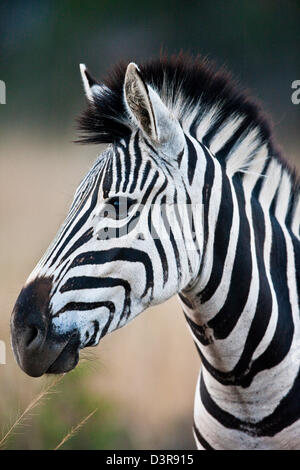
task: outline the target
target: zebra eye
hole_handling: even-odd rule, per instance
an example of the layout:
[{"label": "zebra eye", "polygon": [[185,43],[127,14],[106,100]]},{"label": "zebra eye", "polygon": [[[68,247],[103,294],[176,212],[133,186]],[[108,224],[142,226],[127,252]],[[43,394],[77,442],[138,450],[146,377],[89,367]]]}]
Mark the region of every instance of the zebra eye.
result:
[{"label": "zebra eye", "polygon": [[103,217],[106,217],[111,219],[118,220],[126,218],[129,214],[130,210],[137,200],[131,198],[123,197],[113,197],[107,201],[104,208],[102,212]]}]

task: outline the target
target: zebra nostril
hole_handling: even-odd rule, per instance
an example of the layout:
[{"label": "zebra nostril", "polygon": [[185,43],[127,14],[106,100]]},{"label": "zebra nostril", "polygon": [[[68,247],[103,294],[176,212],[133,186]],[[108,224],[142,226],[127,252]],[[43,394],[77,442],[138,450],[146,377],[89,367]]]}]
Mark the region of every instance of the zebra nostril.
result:
[{"label": "zebra nostril", "polygon": [[43,336],[40,331],[37,327],[32,325],[27,327],[27,331],[25,333],[25,346],[28,350],[29,347],[31,349],[36,348],[41,344]]}]

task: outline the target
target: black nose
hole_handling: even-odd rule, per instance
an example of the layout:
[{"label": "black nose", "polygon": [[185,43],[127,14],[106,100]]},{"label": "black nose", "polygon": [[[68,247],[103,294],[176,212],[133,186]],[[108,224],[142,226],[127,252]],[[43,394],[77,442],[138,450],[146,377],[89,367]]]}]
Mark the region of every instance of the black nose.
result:
[{"label": "black nose", "polygon": [[[29,375],[34,377],[38,377],[49,371],[58,372],[64,372],[75,366],[78,360],[74,334],[59,336],[55,335],[51,323],[51,313],[49,305],[52,282],[51,278],[44,277],[36,279],[23,288],[18,298],[13,311],[11,321],[11,334],[13,350],[17,361],[20,367]],[[72,342],[73,350],[71,347]]]}]

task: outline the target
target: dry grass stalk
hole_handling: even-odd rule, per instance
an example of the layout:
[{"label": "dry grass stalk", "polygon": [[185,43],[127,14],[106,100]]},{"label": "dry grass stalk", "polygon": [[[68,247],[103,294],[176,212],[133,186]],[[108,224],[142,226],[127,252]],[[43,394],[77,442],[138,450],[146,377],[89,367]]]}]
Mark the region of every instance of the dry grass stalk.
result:
[{"label": "dry grass stalk", "polygon": [[54,380],[43,390],[32,400],[23,412],[19,414],[19,415],[11,426],[8,430],[3,436],[0,441],[0,449],[4,447],[7,444],[8,440],[12,435],[15,432],[16,428],[22,424],[24,420],[33,410],[46,396],[50,394],[53,388],[64,378],[64,374]]},{"label": "dry grass stalk", "polygon": [[99,409],[96,409],[92,412],[82,420],[79,424],[74,427],[73,426],[67,435],[66,435],[56,447],[54,450],[58,450],[60,448],[77,433],[86,423],[97,411]]}]

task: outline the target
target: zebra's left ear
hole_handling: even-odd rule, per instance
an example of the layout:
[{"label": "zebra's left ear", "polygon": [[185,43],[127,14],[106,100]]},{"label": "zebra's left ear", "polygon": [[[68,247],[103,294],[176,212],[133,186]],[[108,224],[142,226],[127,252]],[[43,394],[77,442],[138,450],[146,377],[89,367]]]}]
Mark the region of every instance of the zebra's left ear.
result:
[{"label": "zebra's left ear", "polygon": [[85,65],[86,64],[80,64],[80,71],[86,95],[89,101],[94,102],[95,95],[100,94],[103,89],[103,85],[100,85],[92,76],[88,71]]},{"label": "zebra's left ear", "polygon": [[136,64],[130,63],[127,67],[124,84],[124,100],[129,113],[139,128],[141,128],[145,135],[149,137],[154,143],[163,144],[172,142],[174,144],[177,140],[174,136],[178,136],[181,130],[178,122],[171,114],[157,93],[153,90],[151,86],[147,85],[142,76],[141,72]]}]

